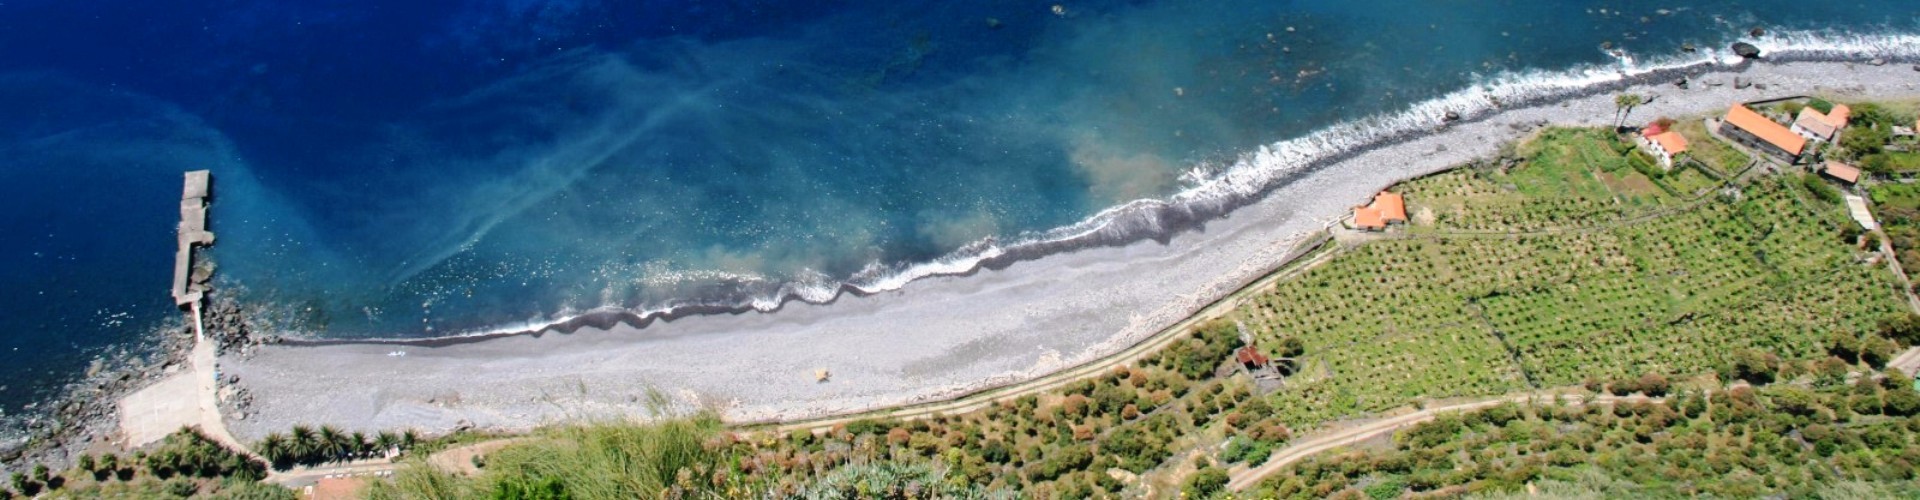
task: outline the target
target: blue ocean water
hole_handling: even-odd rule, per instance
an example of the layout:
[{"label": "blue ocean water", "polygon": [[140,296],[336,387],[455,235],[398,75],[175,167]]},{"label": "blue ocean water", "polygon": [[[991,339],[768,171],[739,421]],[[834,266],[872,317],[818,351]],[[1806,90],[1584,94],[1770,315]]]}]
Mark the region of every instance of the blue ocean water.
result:
[{"label": "blue ocean water", "polygon": [[174,204],[183,170],[212,168],[217,176],[213,223],[222,286],[282,312],[283,325],[325,337],[415,337],[534,327],[589,311],[651,311],[691,303],[770,309],[790,297],[825,301],[844,286],[867,291],[895,285],[929,262],[986,252],[1007,241],[1040,239],[1121,203],[1185,190],[1255,148],[1362,117],[1388,113],[1503,75],[1622,64],[1619,51],[1640,61],[1690,57],[1678,47],[1720,48],[1755,28],[1807,35],[1920,33],[1920,5],[1909,0],[1791,1],[1077,1],[1061,3],[997,1],[674,2],[573,0],[97,2],[0,1],[0,206],[9,215],[0,220],[0,407],[12,412],[75,376],[104,347],[139,341],[174,312],[166,298]]}]

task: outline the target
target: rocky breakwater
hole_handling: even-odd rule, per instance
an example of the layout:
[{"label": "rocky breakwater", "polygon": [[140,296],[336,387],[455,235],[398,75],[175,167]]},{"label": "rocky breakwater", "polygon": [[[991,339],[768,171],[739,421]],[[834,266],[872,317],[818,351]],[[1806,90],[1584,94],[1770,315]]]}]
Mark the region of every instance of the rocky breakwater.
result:
[{"label": "rocky breakwater", "polygon": [[4,418],[5,435],[0,435],[0,472],[9,473],[29,469],[34,463],[56,468],[70,464],[78,454],[116,447],[113,440],[117,427],[117,402],[121,397],[185,368],[194,337],[191,325],[183,319],[172,319],[156,329],[149,342],[115,348],[96,357],[81,378],[67,385],[59,397],[30,405],[25,413]]},{"label": "rocky breakwater", "polygon": [[[31,406],[27,413],[5,418],[6,435],[0,435],[0,474],[28,470],[36,463],[58,469],[71,465],[79,454],[124,450],[125,446],[118,433],[119,401],[125,396],[189,368],[189,354],[196,341],[191,314],[182,314],[157,327],[144,343],[119,347],[94,359],[82,378],[68,385],[60,397]],[[265,328],[256,318],[262,316],[228,294],[210,290],[200,319],[208,340],[222,357],[248,356],[261,344],[278,341],[275,337],[257,334]],[[245,419],[250,409],[253,396],[237,386],[238,378],[230,374],[220,377],[222,414],[229,419]],[[204,282],[213,265],[209,261],[195,271],[197,281]]]}]

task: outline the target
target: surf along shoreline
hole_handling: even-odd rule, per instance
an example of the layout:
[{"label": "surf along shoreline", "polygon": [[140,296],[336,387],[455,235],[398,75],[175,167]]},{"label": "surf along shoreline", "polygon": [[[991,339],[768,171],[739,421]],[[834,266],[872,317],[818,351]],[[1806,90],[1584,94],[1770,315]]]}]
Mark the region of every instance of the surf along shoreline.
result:
[{"label": "surf along shoreline", "polygon": [[[1545,125],[1612,125],[1611,93],[1629,91],[1657,96],[1629,119],[1715,112],[1732,103],[1800,93],[1879,98],[1920,96],[1909,56],[1870,66],[1865,55],[1715,66],[1688,65],[1658,70],[1605,85],[1477,112],[1461,110],[1461,119],[1436,132],[1432,125],[1282,173],[1258,197],[1213,220],[1205,220],[1160,242],[1089,246],[1032,260],[1017,271],[1001,272],[1021,260],[1008,255],[962,274],[925,278],[907,289],[834,298],[835,307],[791,308],[778,314],[662,315],[599,324],[576,318],[572,327],[449,339],[311,342],[262,347],[255,355],[231,360],[240,387],[257,398],[247,419],[228,422],[242,438],[254,438],[298,423],[335,425],[352,431],[415,427],[432,433],[474,427],[514,431],[560,421],[649,415],[642,393],[657,389],[685,406],[717,408],[733,423],[775,423],[850,414],[954,398],[1010,386],[1103,359],[1150,338],[1286,264],[1293,248],[1377,189],[1491,155],[1502,145]],[[833,380],[822,384],[811,377],[815,369],[832,370]],[[1692,80],[1689,90],[1670,85],[1682,75]],[[1736,88],[1735,77],[1754,81],[1752,88]],[[592,328],[583,335],[543,336]]]},{"label": "surf along shoreline", "polygon": [[[1353,120],[1294,139],[1260,147],[1256,152],[1244,154],[1220,175],[1164,199],[1142,199],[1111,207],[1072,225],[1020,236],[1004,246],[989,238],[929,261],[857,275],[826,287],[788,283],[772,296],[727,303],[674,302],[642,311],[606,305],[558,318],[459,334],[424,337],[342,338],[281,337],[280,342],[292,346],[375,344],[422,347],[443,347],[512,336],[542,336],[549,333],[571,334],[584,329],[645,328],[657,322],[670,322],[690,317],[774,313],[792,304],[830,306],[845,297],[862,298],[895,291],[922,279],[972,276],[984,271],[1002,271],[1020,263],[1091,248],[1125,246],[1149,240],[1164,245],[1185,232],[1204,231],[1205,225],[1264,199],[1275,190],[1372,150],[1392,147],[1456,127],[1482,122],[1509,110],[1524,109],[1710,75],[1744,73],[1752,65],[1822,62],[1898,65],[1920,61],[1920,35],[1864,35],[1838,36],[1807,32],[1789,32],[1746,41],[1762,46],[1762,61],[1743,59],[1726,50],[1708,50],[1639,67],[1596,65],[1558,71],[1536,71],[1500,77],[1420,103],[1405,111]],[[1624,64],[1631,55],[1618,54]],[[1345,139],[1327,142],[1328,135]]]}]

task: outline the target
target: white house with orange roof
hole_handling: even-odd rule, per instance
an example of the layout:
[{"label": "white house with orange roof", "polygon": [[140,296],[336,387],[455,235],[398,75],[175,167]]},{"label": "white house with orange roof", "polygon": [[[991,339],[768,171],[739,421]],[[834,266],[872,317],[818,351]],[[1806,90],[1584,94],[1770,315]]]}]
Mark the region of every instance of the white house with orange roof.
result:
[{"label": "white house with orange roof", "polygon": [[1368,205],[1355,208],[1350,225],[1354,228],[1372,231],[1378,231],[1385,230],[1390,224],[1403,223],[1407,221],[1404,198],[1401,194],[1383,191],[1377,194]]},{"label": "white house with orange roof", "polygon": [[1831,142],[1835,139],[1840,130],[1845,128],[1850,120],[1851,110],[1846,104],[1835,104],[1828,113],[1822,113],[1810,106],[1802,109],[1791,126],[1791,130],[1795,133],[1812,140]]},{"label": "white house with orange roof", "polygon": [[1668,126],[1661,122],[1649,123],[1642,131],[1638,142],[1660,161],[1662,167],[1669,170],[1673,168],[1675,156],[1688,150],[1689,144],[1685,137],[1675,130],[1671,130]]}]

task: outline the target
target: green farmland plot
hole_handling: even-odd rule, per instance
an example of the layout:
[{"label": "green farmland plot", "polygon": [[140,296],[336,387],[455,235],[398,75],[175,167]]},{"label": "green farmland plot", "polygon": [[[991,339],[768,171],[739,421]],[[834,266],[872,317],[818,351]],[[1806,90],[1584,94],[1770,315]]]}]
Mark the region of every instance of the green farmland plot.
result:
[{"label": "green farmland plot", "polygon": [[1417,231],[1487,231],[1532,230],[1613,221],[1648,214],[1684,199],[1672,193],[1691,194],[1715,182],[1696,172],[1679,171],[1660,175],[1664,180],[1654,180],[1630,165],[1631,146],[1608,132],[1590,129],[1548,129],[1515,152],[1525,162],[1518,168],[1474,167],[1450,171],[1398,186],[1417,205],[1409,207],[1417,220],[1434,223]]},{"label": "green farmland plot", "polygon": [[1273,394],[1274,405],[1292,424],[1303,425],[1403,406],[1418,399],[1486,395],[1651,373],[1690,374],[1714,370],[1739,348],[1753,348],[1792,358],[1821,354],[1832,332],[1871,333],[1879,319],[1904,306],[1891,273],[1861,260],[1859,250],[1843,241],[1844,208],[1811,195],[1794,176],[1762,177],[1733,195],[1676,196],[1657,191],[1621,192],[1581,155],[1600,154],[1599,140],[1586,133],[1549,133],[1523,149],[1532,160],[1501,174],[1460,169],[1399,186],[1413,208],[1457,215],[1415,220],[1415,228],[1355,247],[1258,298],[1235,313],[1265,350],[1276,350],[1284,338],[1298,338],[1307,346],[1300,370]]}]

